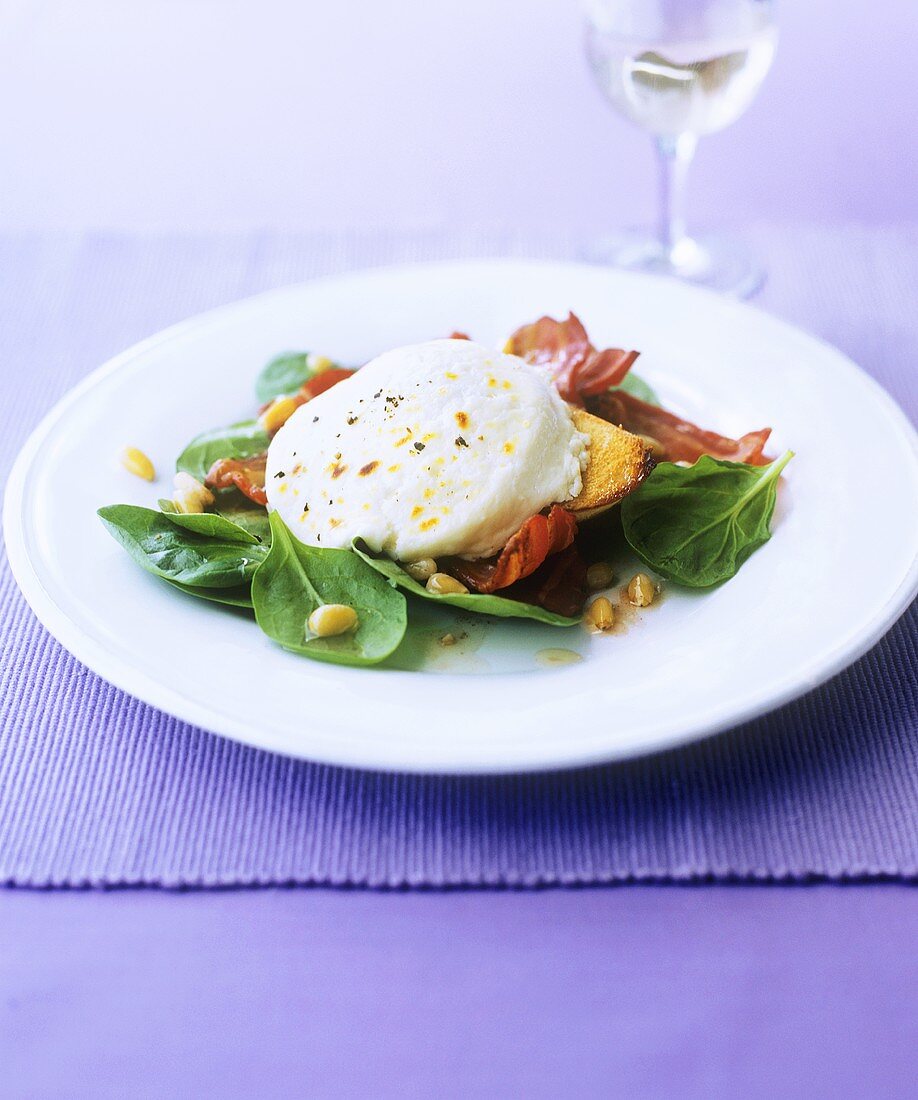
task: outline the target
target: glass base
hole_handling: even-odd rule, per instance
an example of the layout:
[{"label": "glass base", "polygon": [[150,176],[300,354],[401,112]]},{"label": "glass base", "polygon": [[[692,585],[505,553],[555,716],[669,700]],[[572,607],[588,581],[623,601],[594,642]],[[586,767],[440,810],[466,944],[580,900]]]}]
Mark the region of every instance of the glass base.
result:
[{"label": "glass base", "polygon": [[664,275],[740,298],[750,297],[760,289],[765,279],[765,272],[753,255],[742,243],[733,239],[716,236],[684,239],[668,251],[659,241],[634,233],[623,233],[601,239],[585,250],[585,258],[590,261],[630,270]]}]

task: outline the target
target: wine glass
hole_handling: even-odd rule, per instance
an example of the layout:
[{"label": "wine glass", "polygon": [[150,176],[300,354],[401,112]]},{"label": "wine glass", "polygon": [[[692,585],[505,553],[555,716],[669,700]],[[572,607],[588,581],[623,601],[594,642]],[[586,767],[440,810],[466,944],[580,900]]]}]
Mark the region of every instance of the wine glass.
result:
[{"label": "wine glass", "polygon": [[654,136],[660,168],[660,226],[656,238],[624,234],[603,240],[590,252],[591,258],[631,269],[662,273],[745,298],[760,287],[764,273],[751,254],[735,241],[719,237],[695,238],[686,233],[684,211],[685,182],[700,136],[720,130],[735,121],[751,103],[772,63],[777,37],[774,0],[586,0],[586,51],[596,82],[608,100],[619,112]]}]

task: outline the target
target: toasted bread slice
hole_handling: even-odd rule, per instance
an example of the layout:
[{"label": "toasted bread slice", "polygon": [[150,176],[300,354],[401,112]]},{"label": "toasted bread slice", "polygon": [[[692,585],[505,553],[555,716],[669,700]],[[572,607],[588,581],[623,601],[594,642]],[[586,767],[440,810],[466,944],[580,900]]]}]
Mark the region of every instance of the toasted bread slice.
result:
[{"label": "toasted bread slice", "polygon": [[650,450],[642,438],[578,408],[572,408],[572,419],[577,429],[590,437],[589,461],[583,476],[583,485],[579,496],[563,505],[580,520],[586,519],[607,509],[632,492],[649,473],[654,466]]}]

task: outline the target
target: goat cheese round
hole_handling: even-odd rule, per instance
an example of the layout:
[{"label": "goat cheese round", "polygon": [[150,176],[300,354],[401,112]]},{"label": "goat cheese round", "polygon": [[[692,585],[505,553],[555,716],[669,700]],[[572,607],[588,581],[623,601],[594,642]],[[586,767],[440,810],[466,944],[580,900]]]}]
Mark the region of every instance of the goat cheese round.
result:
[{"label": "goat cheese round", "polygon": [[390,350],[296,411],[272,440],[268,454],[266,481],[269,510],[277,511],[294,536],[306,544],[344,549],[359,537],[372,549],[404,562],[449,555],[477,558],[495,555],[526,520],[550,504],[575,498],[581,490],[589,440],[573,426],[569,409],[543,371],[521,360],[466,340],[444,339]]}]

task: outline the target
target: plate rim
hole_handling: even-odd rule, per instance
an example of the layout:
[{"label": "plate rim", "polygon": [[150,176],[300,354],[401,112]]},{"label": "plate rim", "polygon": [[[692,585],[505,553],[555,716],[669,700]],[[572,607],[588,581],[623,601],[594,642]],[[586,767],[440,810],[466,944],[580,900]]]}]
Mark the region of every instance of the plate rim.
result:
[{"label": "plate rim", "polygon": [[535,759],[477,764],[458,760],[440,764],[397,758],[388,753],[362,753],[363,763],[344,753],[308,751],[308,755],[274,743],[265,731],[255,736],[249,721],[236,722],[155,679],[116,654],[108,653],[61,609],[46,590],[31,561],[25,539],[25,480],[42,442],[70,408],[101,381],[161,345],[216,324],[241,307],[293,294],[318,284],[334,284],[368,276],[389,277],[428,270],[492,268],[599,273],[628,280],[676,286],[679,292],[742,313],[751,312],[795,340],[804,339],[831,353],[860,384],[867,383],[910,445],[918,469],[918,433],[904,411],[878,381],[832,344],[754,305],[723,297],[708,289],[686,286],[657,276],[622,272],[576,261],[503,258],[467,258],[370,266],[277,287],[222,304],[179,321],[139,341],[102,363],[63,395],[32,429],[13,463],[3,498],[3,532],[11,572],[33,613],[54,638],[78,660],[109,683],[162,712],[248,746],[304,760],[371,771],[467,775],[550,772],[644,757],[699,741],[748,722],[785,705],[831,679],[871,649],[907,610],[918,591],[918,549],[895,591],[858,634],[826,654],[816,673],[764,698],[756,698],[722,718],[681,726],[640,746],[587,748],[548,760]]}]

